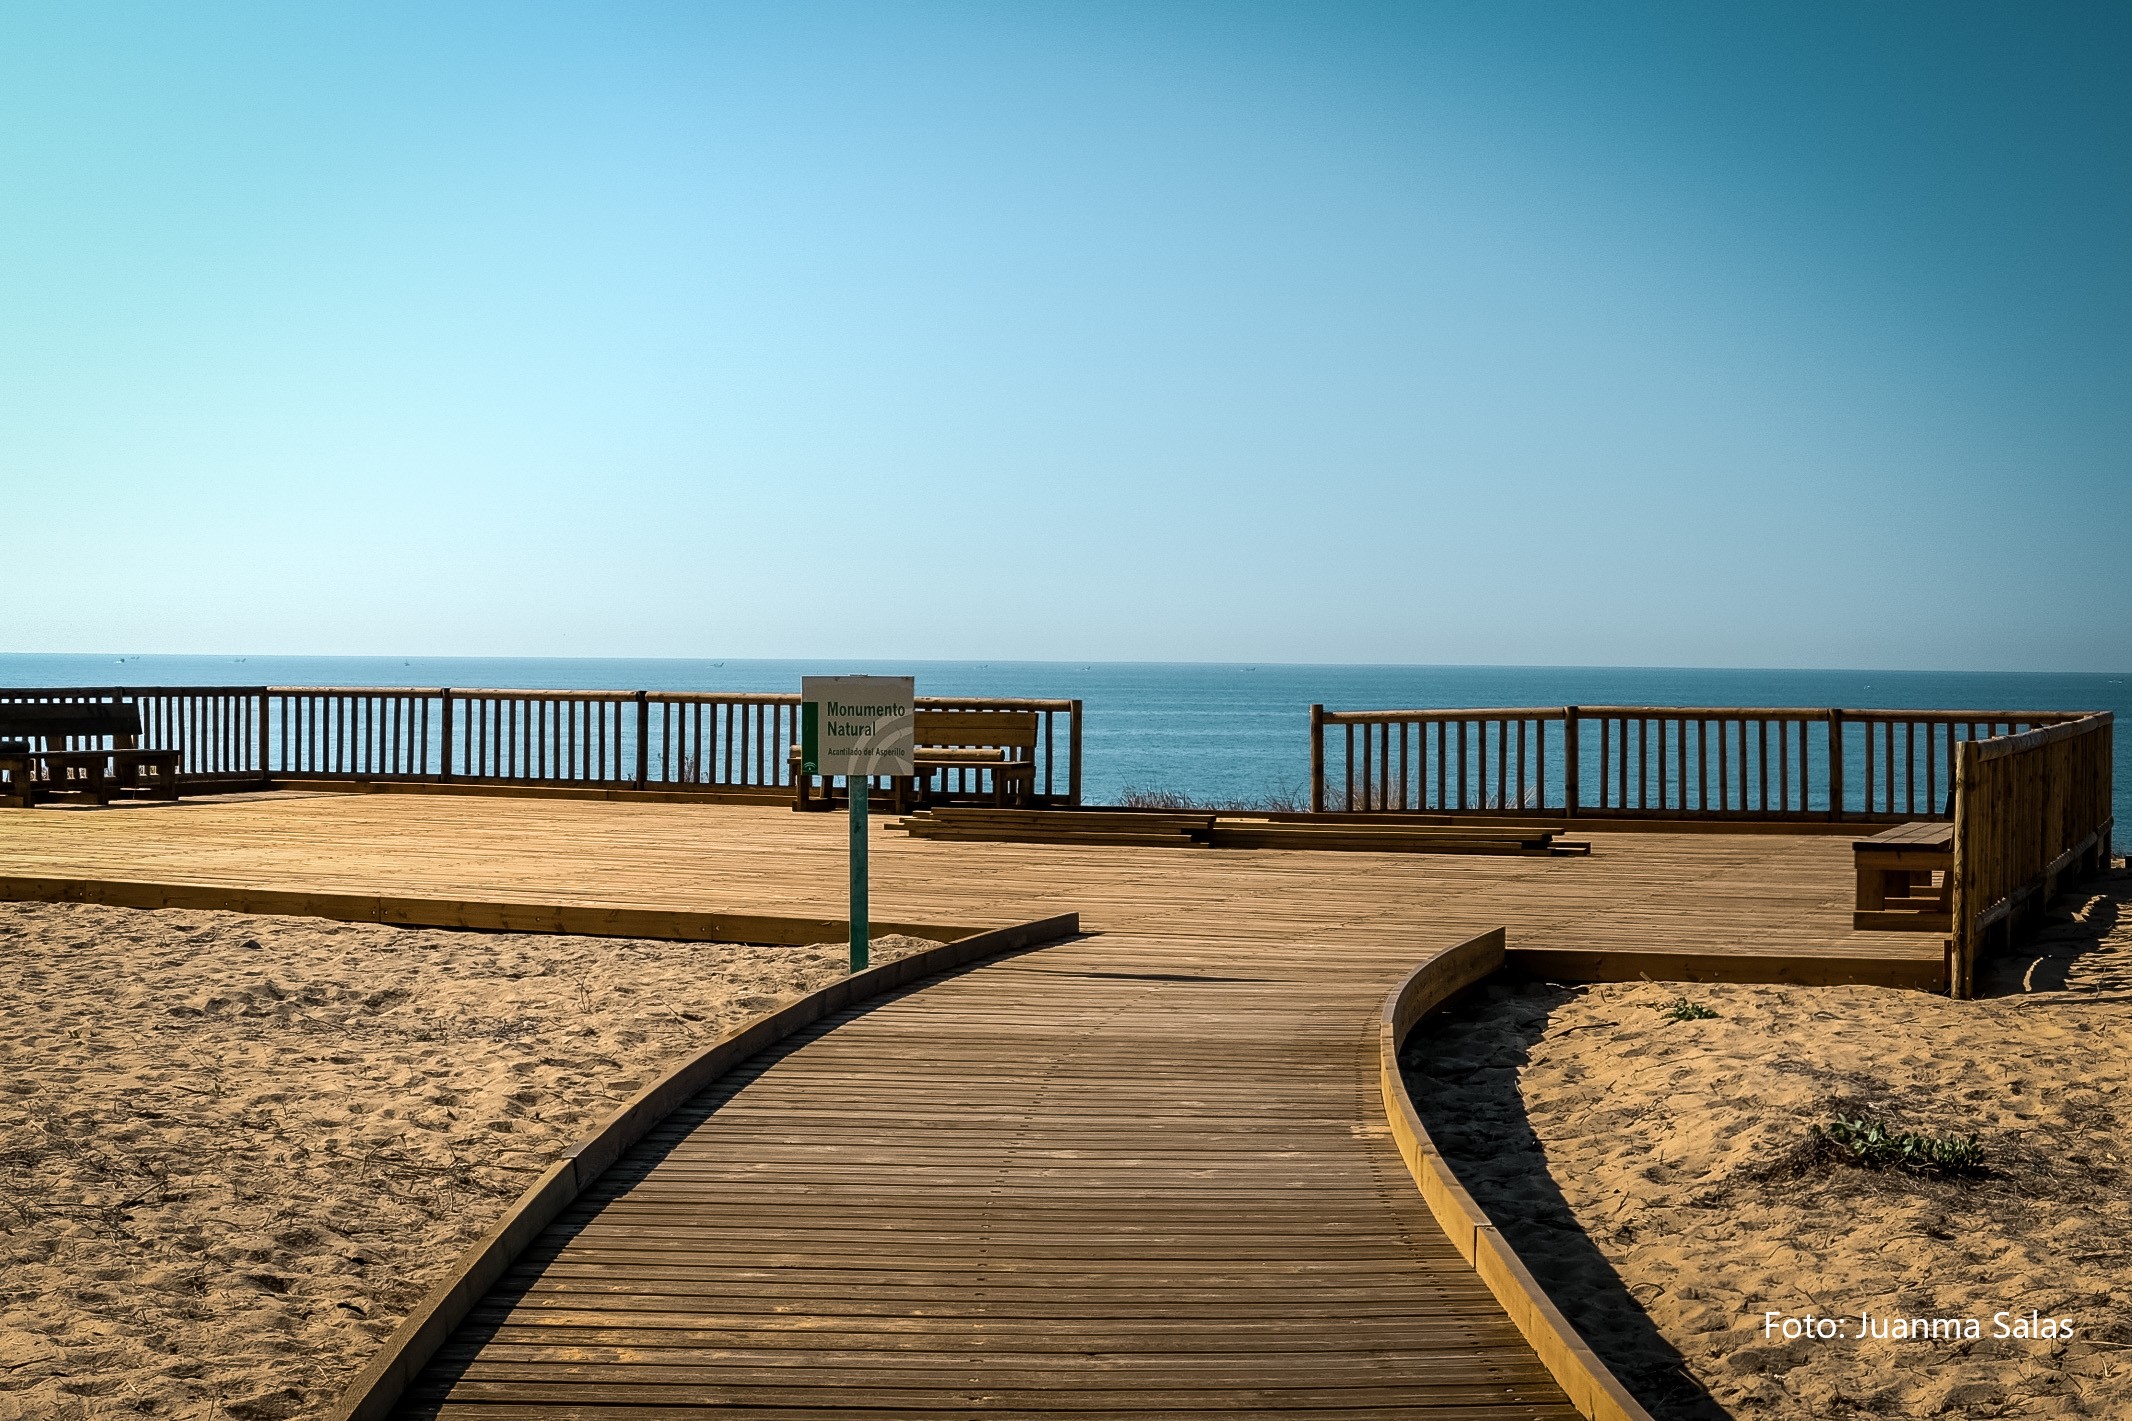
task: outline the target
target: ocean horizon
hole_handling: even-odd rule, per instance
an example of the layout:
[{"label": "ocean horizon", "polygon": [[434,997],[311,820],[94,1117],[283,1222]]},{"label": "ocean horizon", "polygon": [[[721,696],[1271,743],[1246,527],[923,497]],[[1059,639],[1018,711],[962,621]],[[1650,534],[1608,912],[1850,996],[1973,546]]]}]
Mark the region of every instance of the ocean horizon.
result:
[{"label": "ocean horizon", "polygon": [[[1256,663],[454,657],[0,653],[0,687],[236,685],[312,685],[769,692],[796,692],[804,674],[911,674],[921,695],[1080,698],[1084,703],[1084,796],[1091,803],[1116,803],[1129,791],[1169,790],[1212,801],[1300,796],[1308,789],[1308,708],[1365,709],[1589,705],[1840,706],[1849,709],[2107,710],[2116,713],[2115,742],[2121,760],[2132,715],[2132,673],[2071,673],[1589,667],[1522,667]],[[2117,818],[2132,813],[2132,788],[2121,774],[2112,789]]]}]

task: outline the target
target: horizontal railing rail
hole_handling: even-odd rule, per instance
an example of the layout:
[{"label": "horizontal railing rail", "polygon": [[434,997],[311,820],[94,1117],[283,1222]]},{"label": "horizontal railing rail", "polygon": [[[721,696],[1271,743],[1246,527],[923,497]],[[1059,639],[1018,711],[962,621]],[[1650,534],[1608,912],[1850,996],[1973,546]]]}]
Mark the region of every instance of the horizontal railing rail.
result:
[{"label": "horizontal railing rail", "polygon": [[2077,720],[2079,712],[1755,707],[1592,706],[1334,711],[1311,707],[1311,804],[1315,812],[1544,813],[1567,817],[1786,821],[1940,819],[1950,817],[1958,745]]},{"label": "horizontal railing rail", "polygon": [[[271,686],[259,687],[0,688],[0,705],[129,702],[140,709],[143,746],[181,750],[180,783],[303,780],[689,791],[769,799],[791,791],[800,702],[797,694],[415,687]],[[1039,717],[1034,797],[1041,804],[1080,803],[1083,703],[1077,699],[919,697],[918,707],[945,712],[1015,710]],[[950,799],[975,789],[967,773],[944,787]]]}]

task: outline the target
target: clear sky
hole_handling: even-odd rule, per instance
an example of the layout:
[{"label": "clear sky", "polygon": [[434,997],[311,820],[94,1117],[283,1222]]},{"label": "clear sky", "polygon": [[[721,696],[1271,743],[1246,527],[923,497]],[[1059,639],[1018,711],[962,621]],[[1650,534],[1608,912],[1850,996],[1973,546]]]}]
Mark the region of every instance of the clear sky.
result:
[{"label": "clear sky", "polygon": [[914,4],[13,3],[0,27],[0,650],[1248,660],[2126,670],[2132,653],[2132,5],[2023,3]]}]

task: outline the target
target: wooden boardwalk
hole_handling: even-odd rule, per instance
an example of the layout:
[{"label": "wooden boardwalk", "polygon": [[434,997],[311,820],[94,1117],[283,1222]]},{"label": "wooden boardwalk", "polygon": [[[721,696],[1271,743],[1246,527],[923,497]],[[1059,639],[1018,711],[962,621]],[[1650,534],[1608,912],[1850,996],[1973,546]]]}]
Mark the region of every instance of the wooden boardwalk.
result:
[{"label": "wooden boardwalk", "polygon": [[418,1382],[404,1415],[495,1418],[623,1416],[625,1406],[699,1407],[785,1417],[1412,1415],[1567,1418],[1575,1414],[1479,1281],[1438,1232],[1386,1136],[1363,1064],[1369,997],[1395,963],[1389,951],[1328,960],[1308,942],[1226,944],[1115,932],[985,966],[819,1029],[703,1097],[633,1153],[551,1231]]},{"label": "wooden boardwalk", "polygon": [[[1414,963],[1482,928],[1507,923],[1514,944],[1588,953],[1671,951],[1913,963],[1938,951],[1904,935],[1851,933],[1849,840],[1761,836],[1601,835],[1590,860],[923,843],[885,834],[876,845],[876,902],[883,917],[989,925],[1077,908],[1089,937],[979,967],[810,1030],[701,1097],[630,1154],[547,1233],[418,1381],[404,1414],[499,1421],[748,1414],[839,1417],[1077,1416],[1569,1417],[1575,1414],[1481,1283],[1435,1227],[1389,1139],[1375,1080],[1377,1008]],[[771,810],[399,796],[326,797],[0,815],[0,860],[6,874],[290,889],[834,915],[841,888],[843,819]]]}]

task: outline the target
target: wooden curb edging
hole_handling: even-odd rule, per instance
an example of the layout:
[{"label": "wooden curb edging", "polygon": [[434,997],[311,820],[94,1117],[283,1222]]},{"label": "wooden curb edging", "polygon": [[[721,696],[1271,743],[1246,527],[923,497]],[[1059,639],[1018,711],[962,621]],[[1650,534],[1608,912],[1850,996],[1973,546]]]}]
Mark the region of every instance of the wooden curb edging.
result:
[{"label": "wooden curb edging", "polygon": [[1383,1008],[1380,1033],[1380,1088],[1394,1139],[1431,1212],[1458,1252],[1477,1272],[1578,1411],[1592,1421],[1651,1421],[1650,1417],[1569,1323],[1436,1149],[1419,1118],[1399,1067],[1399,1047],[1414,1024],[1453,995],[1504,967],[1506,930],[1498,927],[1455,946],[1418,967],[1388,995]]},{"label": "wooden curb edging", "polygon": [[640,789],[627,785],[544,785],[464,781],[432,781],[409,778],[319,779],[287,774],[263,783],[255,778],[249,787],[317,793],[378,794],[390,793],[652,804],[761,805],[791,806],[793,793],[789,786],[689,787],[677,784]]},{"label": "wooden curb edging", "polygon": [[1072,936],[1079,931],[1077,912],[970,935],[855,974],[749,1023],[681,1063],[626,1102],[606,1122],[542,1173],[496,1223],[464,1253],[450,1273],[423,1299],[344,1390],[328,1416],[330,1421],[383,1421],[430,1359],[536,1237],[631,1147],[682,1104],[751,1057],[829,1015],[919,981],[992,956]]},{"label": "wooden curb edging", "polygon": [[1537,980],[1580,983],[1615,982],[1746,983],[1811,986],[1862,985],[1945,994],[1948,989],[1947,951],[1938,939],[1918,933],[1916,950],[1904,956],[1805,951],[1787,953],[1556,948],[1510,948],[1506,965],[1515,974]]},{"label": "wooden curb edging", "polygon": [[[843,940],[848,934],[848,920],[729,912],[268,889],[208,884],[42,876],[0,876],[0,901],[81,903],[144,909],[197,909],[308,917],[403,926],[684,941],[780,945],[802,945]],[[873,934],[949,939],[970,935],[970,926],[874,921],[870,923]]]}]

